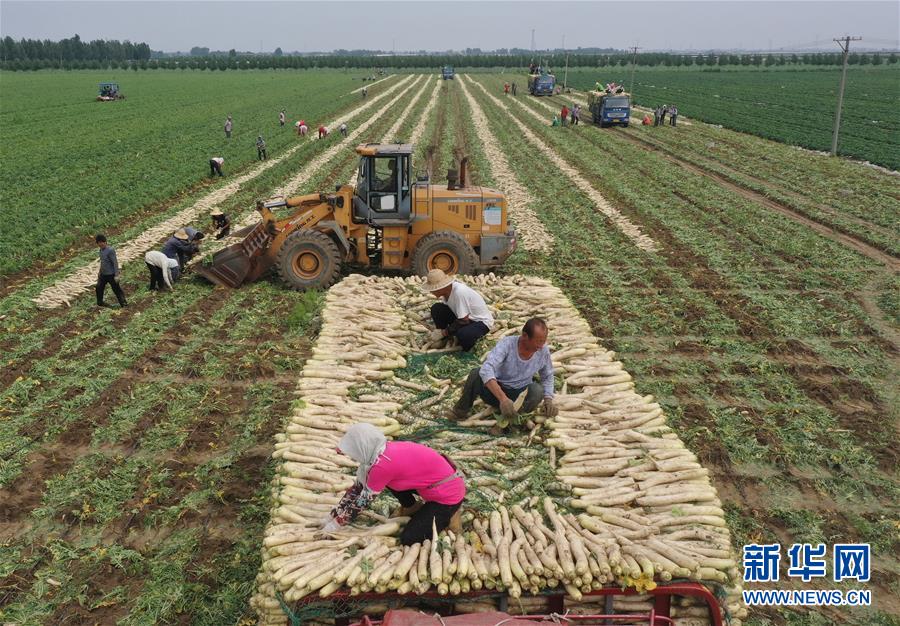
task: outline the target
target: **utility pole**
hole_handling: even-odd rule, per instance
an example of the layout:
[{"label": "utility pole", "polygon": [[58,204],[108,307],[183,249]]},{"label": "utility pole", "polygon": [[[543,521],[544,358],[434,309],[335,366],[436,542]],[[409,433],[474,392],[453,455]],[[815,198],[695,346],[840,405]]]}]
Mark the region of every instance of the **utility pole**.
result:
[{"label": "utility pole", "polygon": [[629,89],[629,93],[631,93],[633,98],[633,92],[634,76],[636,64],[636,59],[637,51],[641,48],[637,46],[633,46],[631,49],[633,53],[632,67],[630,81]]},{"label": "utility pole", "polygon": [[533,27],[531,30],[531,51],[533,55],[535,48],[535,30]]},{"label": "utility pole", "polygon": [[562,90],[567,91],[567,78],[568,68],[569,54],[566,49],[565,42],[565,33],[562,36],[562,48],[566,55],[565,60],[564,85]]},{"label": "utility pole", "polygon": [[847,35],[843,38],[833,40],[841,47],[843,54],[842,72],[840,82],[834,126],[831,150],[831,155],[836,157],[837,151],[843,97],[845,86],[849,49],[851,41],[861,41],[862,37],[852,37]]}]

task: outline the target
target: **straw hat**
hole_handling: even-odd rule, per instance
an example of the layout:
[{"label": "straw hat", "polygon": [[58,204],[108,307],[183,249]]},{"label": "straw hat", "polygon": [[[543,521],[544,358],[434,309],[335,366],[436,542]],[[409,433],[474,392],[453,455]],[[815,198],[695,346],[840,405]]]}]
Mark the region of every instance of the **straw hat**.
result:
[{"label": "straw hat", "polygon": [[185,229],[181,228],[176,231],[173,236],[178,239],[184,240],[188,240],[189,238]]},{"label": "straw hat", "polygon": [[214,208],[210,213],[211,216],[221,216],[225,214],[218,208]]},{"label": "straw hat", "polygon": [[447,276],[441,269],[433,269],[428,272],[425,282],[421,289],[426,292],[434,292],[445,288],[453,283],[454,279],[452,276]]}]

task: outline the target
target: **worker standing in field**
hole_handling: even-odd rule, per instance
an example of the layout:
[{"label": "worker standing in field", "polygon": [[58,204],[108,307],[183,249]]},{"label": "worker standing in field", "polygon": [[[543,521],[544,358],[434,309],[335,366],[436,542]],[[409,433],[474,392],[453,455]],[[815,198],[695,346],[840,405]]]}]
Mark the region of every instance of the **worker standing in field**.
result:
[{"label": "worker standing in field", "polygon": [[516,96],[517,94],[517,86],[515,82],[512,82],[511,85],[511,91],[513,96]]},{"label": "worker standing in field", "polygon": [[148,251],[145,255],[145,263],[150,273],[150,278],[149,291],[162,291],[165,286],[171,291],[173,288],[173,283],[178,279],[179,273],[178,263],[176,259],[171,259],[161,252],[157,251]]},{"label": "worker standing in field", "polygon": [[482,296],[468,286],[448,276],[440,269],[432,269],[428,274],[422,289],[441,301],[431,306],[431,316],[436,328],[435,337],[456,337],[463,351],[469,352],[478,340],[489,332],[495,321]]},{"label": "worker standing in field", "polygon": [[560,115],[560,121],[562,126],[565,126],[569,115],[569,110],[565,103],[562,107]]},{"label": "worker standing in field", "polygon": [[503,90],[504,88],[504,95],[508,95],[510,91],[510,87],[509,83],[504,83]]},{"label": "worker standing in field", "polygon": [[230,220],[226,214],[220,209],[217,208],[212,210],[210,214],[215,232],[215,239],[222,239],[230,234]]},{"label": "worker standing in field", "polygon": [[654,115],[654,124],[653,124],[655,127],[660,125],[660,107],[657,106],[653,111]]},{"label": "worker standing in field", "polygon": [[258,154],[258,160],[267,160],[267,155],[266,144],[262,136],[260,134],[256,141],[256,146]]},{"label": "worker standing in field", "polygon": [[285,109],[282,109],[278,116],[279,118],[279,123],[281,127],[284,127],[286,120],[286,113]]},{"label": "worker standing in field", "polygon": [[214,157],[209,160],[210,170],[210,176],[214,176],[217,174],[221,177],[223,176],[222,167],[224,160],[222,157]]},{"label": "worker standing in field", "polygon": [[[471,370],[459,400],[452,409],[452,417],[463,420],[470,412],[473,404],[478,397],[491,406],[499,408],[506,423],[516,418],[518,413],[513,402],[523,393],[527,394],[520,409],[524,414],[535,410],[543,399],[543,414],[547,417],[554,417],[559,413],[554,401],[554,375],[550,351],[546,344],[548,331],[546,321],[536,317],[526,322],[519,336],[509,336],[502,338],[490,352],[481,367]],[[533,382],[534,374],[539,374],[540,382]]]},{"label": "worker standing in field", "polygon": [[425,445],[407,441],[388,441],[380,429],[368,423],[358,423],[350,426],[338,443],[337,453],[348,456],[359,464],[353,486],[346,491],[339,502],[323,520],[322,532],[331,533],[350,523],[385,489],[391,492],[401,504],[399,516],[411,516],[400,534],[400,545],[407,546],[422,542],[433,535],[433,525],[437,532],[449,528],[457,533],[461,532],[460,508],[466,493],[464,477],[448,457]]},{"label": "worker standing in field", "polygon": [[342,122],[339,127],[339,130],[342,136],[346,138],[348,135],[348,129],[347,124]]},{"label": "worker standing in field", "polygon": [[660,125],[664,125],[665,123],[665,119],[668,108],[668,104],[664,104],[660,109]]},{"label": "worker standing in field", "polygon": [[233,128],[233,124],[232,117],[228,115],[224,126],[225,134],[226,138],[231,138]]},{"label": "worker standing in field", "polygon": [[110,285],[121,307],[127,307],[127,302],[124,293],[119,283],[120,277],[120,271],[115,250],[109,245],[105,234],[96,234],[95,241],[99,249],[100,264],[96,286],[96,301],[98,307],[109,307],[104,301],[106,284]]},{"label": "worker standing in field", "polygon": [[676,122],[678,113],[677,108],[674,104],[669,108],[670,124],[672,127],[676,126]]}]

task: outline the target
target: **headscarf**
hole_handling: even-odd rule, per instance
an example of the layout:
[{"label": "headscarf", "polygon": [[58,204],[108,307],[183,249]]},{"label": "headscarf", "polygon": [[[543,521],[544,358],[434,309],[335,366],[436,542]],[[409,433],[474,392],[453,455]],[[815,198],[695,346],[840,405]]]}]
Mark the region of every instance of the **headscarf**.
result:
[{"label": "headscarf", "polygon": [[387,440],[383,433],[376,427],[368,423],[358,423],[350,426],[337,445],[340,451],[359,463],[356,477],[358,482],[367,487],[367,477],[372,466],[376,464],[380,455],[385,451]]}]

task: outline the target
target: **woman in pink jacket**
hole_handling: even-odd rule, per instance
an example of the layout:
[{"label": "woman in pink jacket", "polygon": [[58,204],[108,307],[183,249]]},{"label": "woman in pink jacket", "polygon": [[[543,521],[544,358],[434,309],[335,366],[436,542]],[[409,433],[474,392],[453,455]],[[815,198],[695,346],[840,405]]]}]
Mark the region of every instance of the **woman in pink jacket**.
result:
[{"label": "woman in pink jacket", "polygon": [[[350,427],[338,443],[338,451],[359,463],[355,482],[332,511],[324,526],[324,532],[331,532],[351,522],[384,489],[389,490],[402,505],[401,515],[411,515],[411,519],[400,534],[401,545],[413,545],[431,537],[433,521],[439,532],[448,527],[459,530],[460,507],[466,491],[463,476],[448,458],[427,446],[412,442],[388,441],[379,429],[367,423],[360,423]],[[418,503],[416,495],[422,500]]]}]

